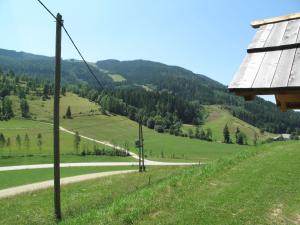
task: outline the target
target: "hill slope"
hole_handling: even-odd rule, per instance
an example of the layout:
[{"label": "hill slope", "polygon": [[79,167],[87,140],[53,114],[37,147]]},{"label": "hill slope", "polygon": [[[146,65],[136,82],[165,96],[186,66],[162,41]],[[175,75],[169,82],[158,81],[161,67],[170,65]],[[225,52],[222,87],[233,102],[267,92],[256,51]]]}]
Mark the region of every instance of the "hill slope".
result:
[{"label": "hill slope", "polygon": [[233,159],[220,161],[202,168],[197,167],[188,169],[157,184],[149,186],[121,198],[104,209],[98,208],[66,221],[62,224],[189,224],[299,224],[300,214],[299,206],[300,188],[298,166],[300,162],[298,143],[290,143],[283,146],[276,144],[269,146],[265,152],[259,151],[257,155],[253,152],[243,153]]},{"label": "hill slope", "polygon": [[[204,167],[174,168],[150,168],[145,174],[135,173],[82,182],[62,187],[62,197],[63,220],[60,224],[143,224],[147,225],[166,224],[189,224],[193,225],[208,224],[299,224],[300,213],[299,208],[300,186],[299,162],[300,164],[299,143],[295,142],[288,142],[283,145],[279,143],[268,145],[259,150],[244,152],[233,157],[217,161]],[[0,202],[0,224],[56,224],[53,217],[53,193],[50,189],[14,197]],[[31,204],[34,197],[35,204]],[[14,216],[17,210],[18,217]]]},{"label": "hill slope", "polygon": [[[134,107],[136,111],[139,109],[146,111],[150,104],[157,114],[162,108],[159,101],[148,94],[149,90],[161,100],[166,98],[173,106],[169,109],[171,114],[178,112],[178,108],[174,109],[174,105],[180,104],[180,118],[191,123],[199,119],[194,109],[186,115],[182,106],[186,109],[190,109],[196,105],[224,105],[234,116],[255,126],[273,133],[283,133],[299,130],[300,118],[300,113],[290,111],[284,114],[279,111],[275,105],[260,98],[256,98],[253,102],[246,102],[241,98],[228,93],[227,87],[203,75],[196,74],[183,68],[175,66],[170,66],[160,63],[143,60],[126,61],[110,60],[91,63],[93,69],[96,75],[106,87],[104,91],[122,101],[127,105]],[[52,79],[54,71],[53,63],[53,58],[25,53],[0,49],[0,67],[4,71],[14,70],[17,75],[25,74],[42,79]],[[85,66],[81,61],[73,60],[63,60],[62,66],[63,80],[63,84],[73,84],[84,83],[95,87],[95,82],[88,72]],[[118,81],[121,77],[123,82],[113,82],[113,74],[118,74]],[[85,93],[86,96],[95,95],[90,88],[86,88]],[[136,84],[142,87],[141,90],[136,91]],[[166,111],[161,112],[165,118]],[[163,105],[169,106],[164,101]],[[141,99],[136,95],[143,96]],[[99,91],[99,86],[95,89]],[[194,117],[189,115],[194,113]],[[192,121],[187,121],[189,117]],[[149,110],[148,114],[152,114]]]}]

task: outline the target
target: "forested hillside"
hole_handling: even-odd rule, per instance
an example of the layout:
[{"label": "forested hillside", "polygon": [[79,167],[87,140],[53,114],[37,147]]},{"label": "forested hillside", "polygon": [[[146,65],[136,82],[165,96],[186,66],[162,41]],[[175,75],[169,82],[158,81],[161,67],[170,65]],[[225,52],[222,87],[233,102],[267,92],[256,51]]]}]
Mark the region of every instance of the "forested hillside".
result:
[{"label": "forested hillside", "polygon": [[[101,82],[103,87],[99,87],[82,62],[75,60],[63,60],[62,67],[62,77],[63,85],[71,91],[102,105],[103,110],[126,116],[133,120],[142,120],[144,124],[161,132],[168,131],[177,132],[182,123],[202,125],[204,116],[203,105],[222,105],[238,118],[262,129],[275,133],[283,133],[295,131],[300,125],[300,114],[291,110],[284,114],[279,111],[275,104],[256,97],[255,101],[246,102],[241,98],[227,92],[227,87],[203,75],[195,74],[188,70],[175,66],[170,66],[160,63],[142,60],[129,61],[107,60],[90,64],[95,74]],[[0,67],[3,74],[13,74],[35,78],[43,82],[53,79],[54,67],[54,58],[30,54],[0,49]],[[111,77],[113,73],[125,79],[115,83]],[[3,103],[7,86],[3,83],[1,89]]]}]

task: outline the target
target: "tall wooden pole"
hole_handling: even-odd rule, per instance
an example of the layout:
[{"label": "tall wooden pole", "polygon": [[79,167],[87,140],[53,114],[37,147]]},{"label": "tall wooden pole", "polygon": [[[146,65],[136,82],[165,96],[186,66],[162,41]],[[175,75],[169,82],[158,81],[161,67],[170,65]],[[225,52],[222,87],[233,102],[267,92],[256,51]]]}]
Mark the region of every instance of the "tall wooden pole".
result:
[{"label": "tall wooden pole", "polygon": [[54,127],[53,131],[54,139],[54,199],[55,215],[57,220],[61,220],[61,211],[60,188],[60,153],[59,130],[59,105],[60,91],[61,69],[61,31],[63,20],[62,22],[62,17],[58,12],[56,19],[56,41],[55,64],[55,82],[54,105],[54,115],[53,119]]},{"label": "tall wooden pole", "polygon": [[139,121],[139,144],[138,142],[139,146],[138,145],[139,149],[139,172],[142,172],[142,166],[141,162],[142,164],[141,153],[141,124]]},{"label": "tall wooden pole", "polygon": [[142,123],[140,128],[141,132],[140,130],[141,134],[141,147],[142,161],[142,170],[145,171],[145,166],[144,159],[145,161],[144,157],[145,159],[144,154],[144,143],[143,134]]}]

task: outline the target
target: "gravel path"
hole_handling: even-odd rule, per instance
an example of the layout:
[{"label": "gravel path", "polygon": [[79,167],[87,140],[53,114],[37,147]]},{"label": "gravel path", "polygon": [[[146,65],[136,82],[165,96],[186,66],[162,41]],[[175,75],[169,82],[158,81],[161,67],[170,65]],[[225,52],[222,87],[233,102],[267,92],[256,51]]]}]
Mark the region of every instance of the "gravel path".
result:
[{"label": "gravel path", "polygon": [[[60,163],[60,167],[97,167],[116,166],[138,166],[138,162],[83,162],[81,163]],[[53,168],[53,164],[35,164],[31,165],[26,165],[10,166],[6,166],[0,167],[0,172],[5,171],[21,170],[30,169],[36,169]],[[147,166],[180,166],[195,165],[199,165],[199,163],[186,163],[166,162],[149,161],[145,162],[146,167]]]},{"label": "gravel path", "polygon": [[[46,189],[54,186],[53,180],[50,180],[46,181],[35,183],[24,185],[6,189],[0,190],[0,199],[9,197],[24,193],[35,191],[43,189]],[[138,170],[124,170],[122,171],[118,171],[104,172],[81,175],[63,178],[61,180],[61,185],[63,185],[75,183],[88,180],[104,177],[121,174],[136,172]]]},{"label": "gravel path", "polygon": [[[0,190],[0,199],[16,195],[23,193],[30,192],[42,189],[45,189],[53,186],[53,180],[49,180],[47,181],[24,185],[6,189]],[[133,172],[137,170],[124,170],[122,171],[118,171],[95,173],[89,174],[70,177],[64,178],[61,179],[61,185],[73,183],[96,178],[110,176],[117,174],[121,174]],[[82,163],[61,163],[59,167],[84,167],[97,166],[101,167],[108,166],[137,166],[139,162],[84,162]],[[53,164],[37,164],[33,165],[28,165],[8,166],[0,167],[0,171],[10,171],[17,170],[34,169],[53,168]],[[164,166],[178,166],[195,165],[200,163],[163,162],[147,160],[145,158],[145,165],[147,166],[151,165]],[[119,146],[114,145],[106,141],[102,141],[98,140],[82,135],[79,137],[89,140],[111,147],[122,150],[128,151],[130,155],[134,158],[138,160],[139,159],[138,155],[123,148]],[[74,135],[76,133],[66,129],[60,126],[60,130]]]}]

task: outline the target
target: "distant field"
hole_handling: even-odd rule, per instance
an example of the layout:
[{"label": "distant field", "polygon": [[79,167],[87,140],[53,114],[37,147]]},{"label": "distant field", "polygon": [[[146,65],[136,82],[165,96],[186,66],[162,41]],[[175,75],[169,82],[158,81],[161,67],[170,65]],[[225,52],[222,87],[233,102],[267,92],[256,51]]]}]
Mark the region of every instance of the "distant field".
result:
[{"label": "distant field", "polygon": [[[0,132],[4,134],[5,138],[10,138],[11,142],[10,147],[5,147],[0,149],[0,156],[6,156],[10,155],[13,156],[35,154],[44,154],[48,155],[53,153],[53,127],[49,124],[43,122],[39,122],[30,120],[17,119],[13,119],[8,121],[2,121],[0,125]],[[69,134],[64,132],[60,132],[61,150],[61,154],[75,154],[76,152],[74,148],[74,135]],[[83,139],[81,139],[80,150],[85,146],[92,150],[94,145],[94,142]],[[38,133],[42,133],[42,145],[40,150],[37,144],[37,137]],[[21,146],[19,147],[16,141],[17,134],[21,136]],[[29,138],[29,147],[27,148],[25,144],[25,135],[27,134]],[[97,144],[99,147],[108,148],[100,144]]]},{"label": "distant field", "polygon": [[[3,189],[20,185],[30,184],[31,183],[44,181],[53,179],[53,169],[32,169],[30,170],[4,171],[0,172],[0,189]],[[132,169],[137,169],[137,167],[129,166],[118,166],[114,167],[79,167],[65,168],[61,168],[61,177],[66,177],[80,175],[84,174],[101,172],[121,170]]]},{"label": "distant field", "polygon": [[[53,155],[33,155],[31,156],[26,156],[28,157],[20,156],[15,156],[7,158],[7,157],[0,158],[0,167],[3,166],[23,165],[40,164],[46,164],[53,163]],[[60,160],[62,163],[77,162],[132,162],[136,161],[134,158],[130,157],[126,157],[104,156],[95,156],[91,155],[89,156],[73,155],[61,154],[61,156]]]},{"label": "distant field", "polygon": [[[235,132],[238,127],[247,137],[249,144],[252,146],[255,133],[258,137],[258,141],[264,140],[270,137],[274,137],[276,135],[266,132],[263,133],[265,134],[261,134],[259,129],[233,116],[226,110],[221,108],[221,106],[213,105],[209,106],[205,106],[206,112],[207,110],[208,116],[202,128],[204,129],[211,128],[213,135],[213,140],[221,142],[223,141],[223,129],[227,123],[231,136],[231,140],[235,142]],[[190,128],[195,132],[195,127],[190,125],[183,125],[183,129],[186,133]]]},{"label": "distant field", "polygon": [[118,74],[109,74],[109,78],[110,76],[114,82],[119,82],[126,81],[126,80],[122,75]]},{"label": "distant field", "polygon": [[[193,139],[172,136],[168,134],[160,134],[144,126],[145,150],[147,158],[156,160],[167,161],[197,161],[206,162],[250,148],[252,146],[228,145],[220,143],[223,139],[222,134],[223,128],[226,122],[228,122],[233,137],[233,133],[236,128],[236,124],[239,124],[240,129],[247,134],[250,145],[252,135],[257,129],[233,117],[227,112],[216,106],[208,107],[210,114],[203,128],[210,127],[213,131],[213,138],[219,142],[209,142]],[[61,116],[63,116],[68,106],[70,106],[73,115],[73,119],[61,119],[61,126],[74,131],[79,131],[80,134],[100,140],[104,140],[123,147],[128,146],[131,151],[136,151],[134,144],[138,137],[138,124],[125,117],[112,115],[101,115],[99,111],[99,106],[74,94],[68,93],[61,97]],[[52,154],[52,128],[50,125],[26,120],[19,120],[15,119],[7,122],[1,123],[0,130],[2,129],[5,137],[11,137],[13,147],[10,154],[8,147],[1,153],[5,155],[12,154]],[[36,119],[46,121],[52,122],[51,115],[53,104],[53,99],[45,101],[35,99],[30,101],[30,110]],[[74,136],[61,131],[61,138],[62,154],[69,154],[74,153],[74,146],[73,144]],[[26,132],[29,135],[31,142],[29,151],[23,145],[20,149],[16,146],[15,139],[17,134],[21,135],[23,141]],[[42,133],[43,137],[43,144],[42,151],[38,151],[36,140],[37,133]],[[89,149],[93,149],[93,142],[82,139],[81,147],[87,146]],[[190,125],[184,125],[183,129],[187,131]],[[33,162],[37,161],[34,158]]]},{"label": "distant field", "polygon": [[[86,99],[78,97],[77,95],[67,92],[66,96],[62,96],[60,99],[60,115],[62,118],[65,114],[68,106],[72,107],[71,108],[72,115],[73,117],[90,114],[99,113],[99,106],[92,102]],[[43,101],[39,98],[35,98],[32,100],[29,99],[30,111],[33,115],[33,117],[39,120],[45,120],[47,121],[52,120],[53,116],[53,97],[49,100],[45,101]]]},{"label": "distant field", "polygon": [[[173,136],[168,134],[160,134],[148,128],[144,127],[144,141],[147,158],[164,161],[166,160],[179,161],[187,160],[192,161],[202,161],[206,162],[227,155],[233,154],[239,151],[254,147],[249,146],[229,145],[213,142],[208,142],[199,140]],[[134,147],[134,142],[138,137],[138,124],[125,117],[117,116],[96,115],[96,116],[81,117],[75,118],[72,120],[62,120],[62,126],[72,130],[80,130],[81,134],[101,140],[106,140],[119,145],[123,146],[127,143],[131,151],[137,151]]]}]

